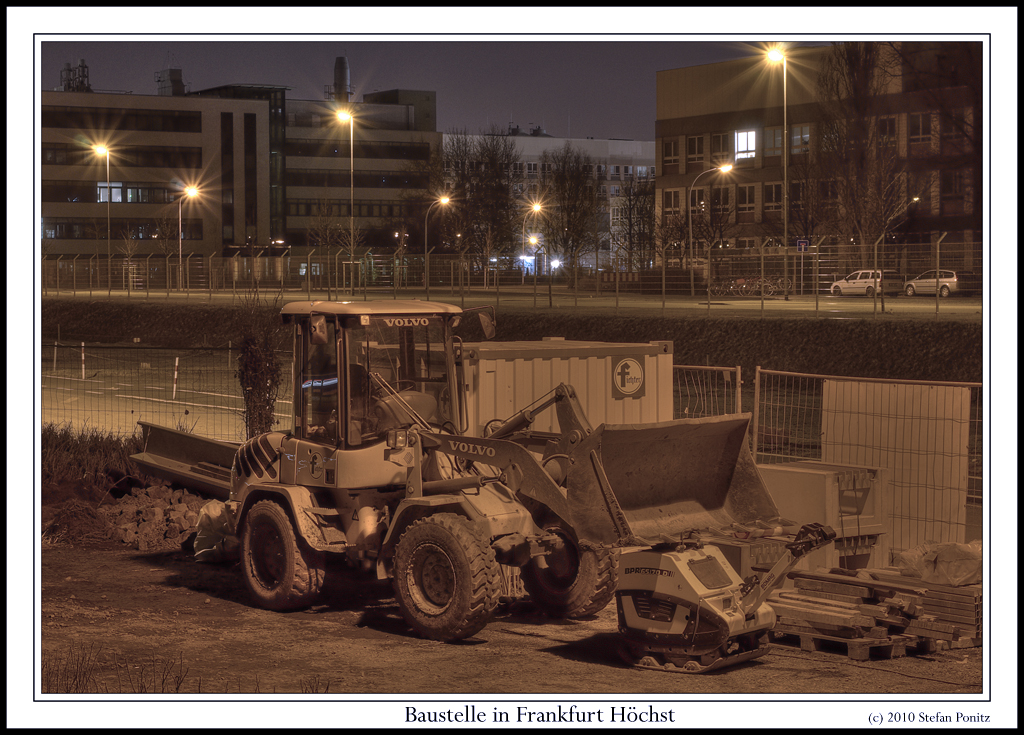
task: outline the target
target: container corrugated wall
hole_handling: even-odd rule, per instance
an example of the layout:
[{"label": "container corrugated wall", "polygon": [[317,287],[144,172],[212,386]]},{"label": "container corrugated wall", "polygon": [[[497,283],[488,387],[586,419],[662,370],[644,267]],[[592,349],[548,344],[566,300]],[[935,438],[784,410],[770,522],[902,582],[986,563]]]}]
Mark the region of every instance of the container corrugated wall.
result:
[{"label": "container corrugated wall", "polygon": [[[470,435],[482,435],[484,425],[493,419],[504,419],[542,399],[561,383],[573,386],[591,424],[651,423],[673,419],[672,372],[672,342],[658,342],[631,344],[591,342],[549,339],[540,341],[470,343],[463,348]],[[636,380],[636,364],[643,367],[642,387],[630,396],[615,388],[616,372],[623,375],[623,360],[632,360],[626,371]],[[558,431],[556,414],[553,407],[537,415],[532,428],[537,431]]]}]

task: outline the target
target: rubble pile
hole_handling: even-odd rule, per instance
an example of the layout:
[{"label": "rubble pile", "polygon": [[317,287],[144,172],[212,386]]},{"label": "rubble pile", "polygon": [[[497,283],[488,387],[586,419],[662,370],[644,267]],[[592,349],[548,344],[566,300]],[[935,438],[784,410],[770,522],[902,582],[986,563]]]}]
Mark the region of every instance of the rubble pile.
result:
[{"label": "rubble pile", "polygon": [[145,552],[161,549],[176,548],[195,530],[200,508],[207,500],[186,490],[161,484],[147,487],[136,487],[113,504],[101,506],[99,510],[107,517],[109,528],[109,538],[126,544]]}]

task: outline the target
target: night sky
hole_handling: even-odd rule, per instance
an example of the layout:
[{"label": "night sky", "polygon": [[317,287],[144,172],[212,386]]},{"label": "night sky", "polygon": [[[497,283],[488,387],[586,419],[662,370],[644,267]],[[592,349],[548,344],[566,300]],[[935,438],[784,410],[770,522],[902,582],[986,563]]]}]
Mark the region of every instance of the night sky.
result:
[{"label": "night sky", "polygon": [[455,128],[477,133],[513,123],[523,128],[541,127],[554,137],[654,139],[656,71],[763,54],[764,43],[736,41],[718,42],[676,40],[480,41],[456,40],[396,41],[285,41],[269,38],[264,41],[68,41],[42,42],[40,68],[43,89],[52,89],[60,83],[60,70],[66,62],[75,66],[84,58],[94,91],[122,91],[150,95],[158,93],[154,73],[165,68],[180,68],[187,88],[193,91],[231,83],[286,85],[288,99],[324,99],[324,86],[332,84],[336,56],[347,56],[356,101],[365,93],[391,89],[434,90],[437,94],[438,130],[446,132]]}]

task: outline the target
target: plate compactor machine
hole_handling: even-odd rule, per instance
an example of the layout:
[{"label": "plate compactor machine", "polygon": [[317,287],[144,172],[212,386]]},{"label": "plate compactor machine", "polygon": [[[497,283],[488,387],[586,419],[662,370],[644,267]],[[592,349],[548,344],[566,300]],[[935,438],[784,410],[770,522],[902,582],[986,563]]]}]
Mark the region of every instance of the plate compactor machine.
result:
[{"label": "plate compactor machine", "polygon": [[568,494],[578,535],[591,543],[620,547],[619,578],[616,595],[622,656],[633,666],[684,673],[702,673],[756,658],[769,652],[768,633],[777,618],[766,598],[806,554],[835,540],[834,529],[817,523],[801,526],[771,569],[760,578],[755,573],[743,580],[712,540],[734,529],[755,527],[781,534],[797,527],[781,517],[755,465],[746,441],[749,413],[647,425],[603,426],[585,441],[593,446],[594,467],[569,473]]}]

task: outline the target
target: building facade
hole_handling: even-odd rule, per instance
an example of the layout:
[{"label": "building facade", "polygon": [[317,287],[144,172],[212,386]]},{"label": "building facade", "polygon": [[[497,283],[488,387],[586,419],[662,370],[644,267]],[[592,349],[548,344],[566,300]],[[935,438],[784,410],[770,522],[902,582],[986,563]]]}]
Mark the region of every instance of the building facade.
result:
[{"label": "building facade", "polygon": [[[829,169],[828,136],[838,129],[818,84],[834,47],[790,48],[785,65],[773,65],[762,57],[664,71],[657,73],[657,216],[660,224],[681,223],[676,240],[686,250],[692,221],[695,255],[706,251],[722,261],[765,250],[770,254],[796,258],[800,241],[823,242],[836,271],[869,266],[865,259],[876,257],[863,245],[883,236],[885,266],[915,276],[914,268],[931,265],[940,242],[947,266],[980,271],[982,242],[981,207],[980,97],[973,90],[981,84],[980,43],[975,67],[962,61],[976,56],[971,44],[902,44],[881,49],[878,76],[864,115],[871,133],[862,139],[891,152],[891,200],[878,228],[848,246],[853,234],[836,212],[871,197],[869,175],[848,184],[848,200],[842,200],[840,172]],[[731,163],[728,173],[718,168]]]}]

